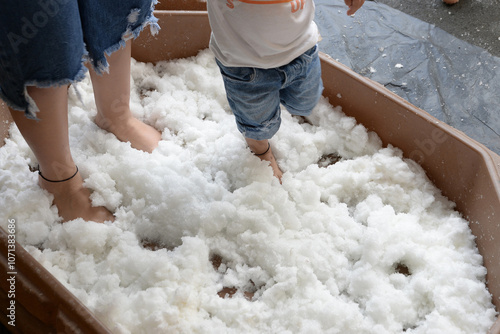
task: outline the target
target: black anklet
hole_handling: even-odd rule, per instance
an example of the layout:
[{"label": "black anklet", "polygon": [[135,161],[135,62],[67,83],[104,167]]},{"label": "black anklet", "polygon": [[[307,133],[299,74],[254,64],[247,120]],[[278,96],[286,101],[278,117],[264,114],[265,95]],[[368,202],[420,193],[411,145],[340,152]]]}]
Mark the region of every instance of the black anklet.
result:
[{"label": "black anklet", "polygon": [[257,156],[261,156],[264,155],[269,151],[270,147],[270,143],[268,143],[268,147],[266,151],[262,153],[258,154],[256,154],[256,153],[252,151],[253,154]]},{"label": "black anklet", "polygon": [[39,168],[39,172],[38,170],[40,177],[46,181],[54,183],[64,182],[69,180],[75,177],[79,170],[77,165],[76,167],[76,172],[71,176],[65,179],[61,180],[51,180],[44,177],[41,172]]}]

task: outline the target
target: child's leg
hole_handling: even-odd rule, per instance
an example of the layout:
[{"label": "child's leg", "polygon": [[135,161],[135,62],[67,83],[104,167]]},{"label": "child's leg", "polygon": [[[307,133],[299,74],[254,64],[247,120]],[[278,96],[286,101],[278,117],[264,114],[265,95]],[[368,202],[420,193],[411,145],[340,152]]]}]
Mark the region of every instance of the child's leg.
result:
[{"label": "child's leg", "polygon": [[263,161],[268,161],[273,171],[273,175],[278,178],[281,183],[282,173],[279,167],[276,160],[271,148],[268,140],[258,140],[247,138],[246,137],[246,141],[251,151]]},{"label": "child's leg", "polygon": [[67,86],[51,88],[28,87],[28,92],[35,102],[40,110],[37,114],[39,121],[28,119],[23,112],[11,109],[11,115],[24,138],[34,153],[39,163],[40,172],[46,179],[56,181],[69,179],[63,182],[49,182],[39,176],[39,185],[44,189],[50,192],[54,197],[53,203],[57,206],[60,216],[66,221],[81,217],[86,220],[101,222],[114,219],[112,214],[103,207],[93,207],[89,198],[91,192],[83,186],[83,179],[79,173],[75,173],[76,167],[71,155],[69,144],[68,129]]},{"label": "child's leg", "polygon": [[308,116],[319,101],[323,90],[323,86],[321,76],[321,66],[317,47],[313,47],[291,63],[292,66],[288,66],[284,69],[291,83],[284,88],[280,93],[281,102],[291,114],[299,116]]},{"label": "child's leg", "polygon": [[98,75],[93,69],[89,69],[92,81],[95,99],[98,111],[95,121],[98,126],[113,133],[120,140],[126,142],[130,142],[134,148],[148,152],[152,152],[157,147],[161,137],[161,133],[153,127],[142,122],[133,116],[129,108],[130,94],[131,48],[131,41],[128,41],[125,48],[118,50],[108,57],[109,69],[109,73],[105,73]]},{"label": "child's leg", "polygon": [[281,87],[283,79],[277,71],[240,67],[225,67],[220,62],[216,62],[220,67],[226,91],[227,98],[232,111],[234,113],[238,129],[243,135],[252,152],[262,160],[269,162],[273,170],[273,174],[281,180],[282,172],[278,166],[274,155],[268,141],[278,131],[281,122],[280,111],[279,91]]}]

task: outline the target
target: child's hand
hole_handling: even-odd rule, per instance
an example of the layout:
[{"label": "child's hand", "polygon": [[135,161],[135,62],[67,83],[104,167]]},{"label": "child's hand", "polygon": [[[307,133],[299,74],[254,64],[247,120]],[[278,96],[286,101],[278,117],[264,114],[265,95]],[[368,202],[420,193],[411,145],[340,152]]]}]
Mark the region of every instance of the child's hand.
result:
[{"label": "child's hand", "polygon": [[349,8],[347,12],[347,15],[352,15],[364,4],[365,0],[344,0],[345,3]]}]

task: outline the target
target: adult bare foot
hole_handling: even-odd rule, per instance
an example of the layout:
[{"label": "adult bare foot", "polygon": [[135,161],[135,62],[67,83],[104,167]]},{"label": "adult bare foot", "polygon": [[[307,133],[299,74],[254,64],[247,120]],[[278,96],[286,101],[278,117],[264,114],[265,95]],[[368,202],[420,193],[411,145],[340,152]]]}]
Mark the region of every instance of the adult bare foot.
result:
[{"label": "adult bare foot", "polygon": [[161,138],[161,133],[153,127],[144,123],[133,116],[126,117],[126,119],[115,120],[111,121],[105,117],[98,113],[94,120],[97,125],[101,128],[112,133],[121,141],[126,142],[130,142],[132,147],[136,149],[151,153],[158,145]]},{"label": "adult bare foot", "polygon": [[90,198],[90,191],[83,186],[83,180],[78,170],[75,175],[66,180],[57,182],[47,180],[40,173],[39,178],[39,186],[51,193],[54,197],[53,203],[58,209],[58,214],[62,217],[64,222],[78,218],[82,218],[87,221],[92,221],[102,223],[106,221],[114,221],[114,216],[105,208],[92,206]]},{"label": "adult bare foot", "polygon": [[131,40],[128,40],[125,47],[115,52],[108,57],[109,69],[108,73],[99,74],[89,65],[91,71],[89,71],[92,83],[96,105],[98,111],[95,122],[99,127],[112,133],[120,140],[124,142],[130,142],[132,147],[144,151],[151,153],[158,145],[161,138],[161,133],[153,127],[146,124],[135,118],[130,111],[130,90],[131,84],[130,80],[131,68]]},{"label": "adult bare foot", "polygon": [[273,175],[278,178],[281,184],[282,174],[283,174],[278,165],[269,143],[268,140],[257,140],[246,138],[247,143],[249,146],[251,151],[259,158],[264,161],[268,161],[273,171]]}]

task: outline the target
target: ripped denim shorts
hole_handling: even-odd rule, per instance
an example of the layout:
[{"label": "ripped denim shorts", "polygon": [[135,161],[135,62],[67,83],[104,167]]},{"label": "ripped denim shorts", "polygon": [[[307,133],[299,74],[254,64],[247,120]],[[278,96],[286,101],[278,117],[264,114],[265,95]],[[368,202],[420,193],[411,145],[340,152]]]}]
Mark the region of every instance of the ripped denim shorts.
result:
[{"label": "ripped denim shorts", "polygon": [[137,37],[142,29],[150,23],[153,34],[160,28],[152,11],[157,0],[15,0],[15,1],[0,1],[0,97],[13,109],[24,111],[28,117],[35,118],[36,106],[27,93],[26,86],[50,87],[68,84],[83,79],[86,72],[85,62],[89,61],[98,74],[107,71],[108,64],[105,57],[125,45],[126,40]]}]

